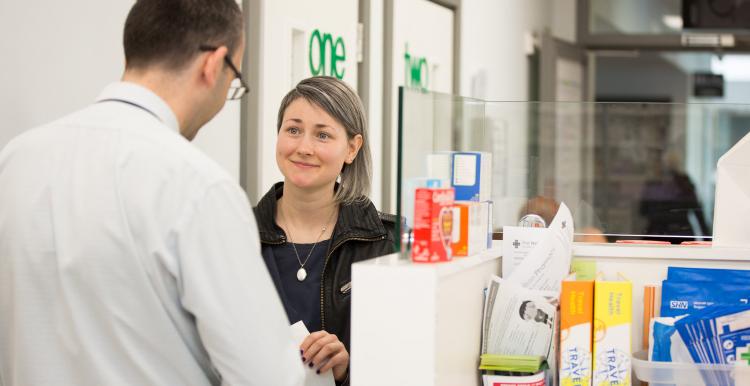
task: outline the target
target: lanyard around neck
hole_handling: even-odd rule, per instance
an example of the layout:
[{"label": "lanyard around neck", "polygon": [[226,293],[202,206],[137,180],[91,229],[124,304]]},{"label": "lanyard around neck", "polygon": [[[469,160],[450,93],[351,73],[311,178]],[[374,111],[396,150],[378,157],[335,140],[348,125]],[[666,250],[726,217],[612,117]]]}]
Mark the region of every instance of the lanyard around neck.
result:
[{"label": "lanyard around neck", "polygon": [[157,114],[150,110],[145,107],[133,102],[127,100],[115,98],[110,98],[106,99],[103,99],[98,101],[97,103],[106,102],[118,102],[133,106],[146,112],[155,117],[157,120],[162,121],[162,120]]}]

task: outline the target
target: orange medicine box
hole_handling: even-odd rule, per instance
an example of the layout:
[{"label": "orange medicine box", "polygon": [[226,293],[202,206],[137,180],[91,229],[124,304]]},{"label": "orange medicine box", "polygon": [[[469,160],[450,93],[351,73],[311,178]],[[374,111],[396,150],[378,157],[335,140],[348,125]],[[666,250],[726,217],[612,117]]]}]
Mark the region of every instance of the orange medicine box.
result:
[{"label": "orange medicine box", "polygon": [[594,281],[584,281],[564,280],[561,287],[560,312],[560,354],[559,377],[561,385],[578,386],[590,386],[592,382],[592,369],[593,365],[592,354],[594,291]]},{"label": "orange medicine box", "polygon": [[414,238],[411,255],[414,262],[441,262],[451,260],[452,256],[451,244],[452,230],[452,207],[454,200],[454,188],[417,188],[415,192],[414,215],[414,228],[413,232]]}]

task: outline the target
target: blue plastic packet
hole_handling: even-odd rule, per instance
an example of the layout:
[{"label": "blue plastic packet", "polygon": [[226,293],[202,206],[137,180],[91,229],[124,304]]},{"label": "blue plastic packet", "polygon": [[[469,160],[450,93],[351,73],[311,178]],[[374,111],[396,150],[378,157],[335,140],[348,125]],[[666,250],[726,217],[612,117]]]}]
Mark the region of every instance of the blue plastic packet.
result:
[{"label": "blue plastic packet", "polygon": [[[688,325],[692,324],[693,331],[700,330],[704,333],[702,339],[694,344],[709,354],[709,363],[732,364],[736,359],[737,349],[750,344],[750,304],[741,304],[743,305],[714,306],[698,312],[697,320],[687,320]],[[720,374],[714,374],[709,377],[705,373],[703,379],[709,384],[724,385],[733,385],[732,380]]]},{"label": "blue plastic packet", "polygon": [[729,305],[748,304],[750,297],[750,280],[743,282],[705,281],[677,281],[669,279],[662,282],[662,294],[660,310],[660,316],[671,317],[693,313],[712,305]]},{"label": "blue plastic packet", "polygon": [[670,324],[664,322],[658,319],[668,319],[666,318],[654,318],[651,330],[651,335],[652,341],[649,347],[650,347],[649,360],[657,362],[672,362],[671,349],[671,337],[676,331],[673,322]]},{"label": "blue plastic packet", "polygon": [[750,344],[750,305],[741,305],[721,307],[707,316],[711,326],[710,336],[714,341],[719,353],[721,363],[733,363],[736,359],[736,349],[739,347],[744,347]]},{"label": "blue plastic packet", "polygon": [[750,270],[719,269],[707,268],[674,267],[670,266],[667,273],[667,280],[684,281],[711,281],[734,282],[746,282],[750,281]]}]

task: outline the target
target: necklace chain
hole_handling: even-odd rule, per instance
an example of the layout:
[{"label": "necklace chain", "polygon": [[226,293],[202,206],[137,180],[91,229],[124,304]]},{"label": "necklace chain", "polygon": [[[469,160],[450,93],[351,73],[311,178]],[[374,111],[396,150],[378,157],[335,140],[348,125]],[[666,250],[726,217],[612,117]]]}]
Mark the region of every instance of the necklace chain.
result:
[{"label": "necklace chain", "polygon": [[[290,240],[293,250],[298,261],[300,265],[300,269],[304,269],[305,265],[311,256],[314,249],[317,244],[328,228],[327,227],[333,217],[333,216],[336,211],[334,209],[329,216],[328,219],[322,228],[320,233],[316,240],[313,244],[304,261],[301,260],[297,250],[294,242]],[[289,225],[287,225],[286,230],[289,235],[290,239],[293,237],[289,231]]]}]

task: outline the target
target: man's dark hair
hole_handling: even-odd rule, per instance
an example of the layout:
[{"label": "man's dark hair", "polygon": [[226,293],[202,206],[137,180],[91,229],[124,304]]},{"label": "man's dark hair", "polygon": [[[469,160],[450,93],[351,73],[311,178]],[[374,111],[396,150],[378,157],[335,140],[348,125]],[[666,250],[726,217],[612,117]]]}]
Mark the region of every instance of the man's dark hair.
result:
[{"label": "man's dark hair", "polygon": [[183,68],[198,52],[201,45],[217,47],[226,45],[231,54],[240,46],[243,30],[242,13],[235,0],[138,0],[131,9],[125,23],[123,42],[127,69],[142,68],[157,64],[176,70]]}]

